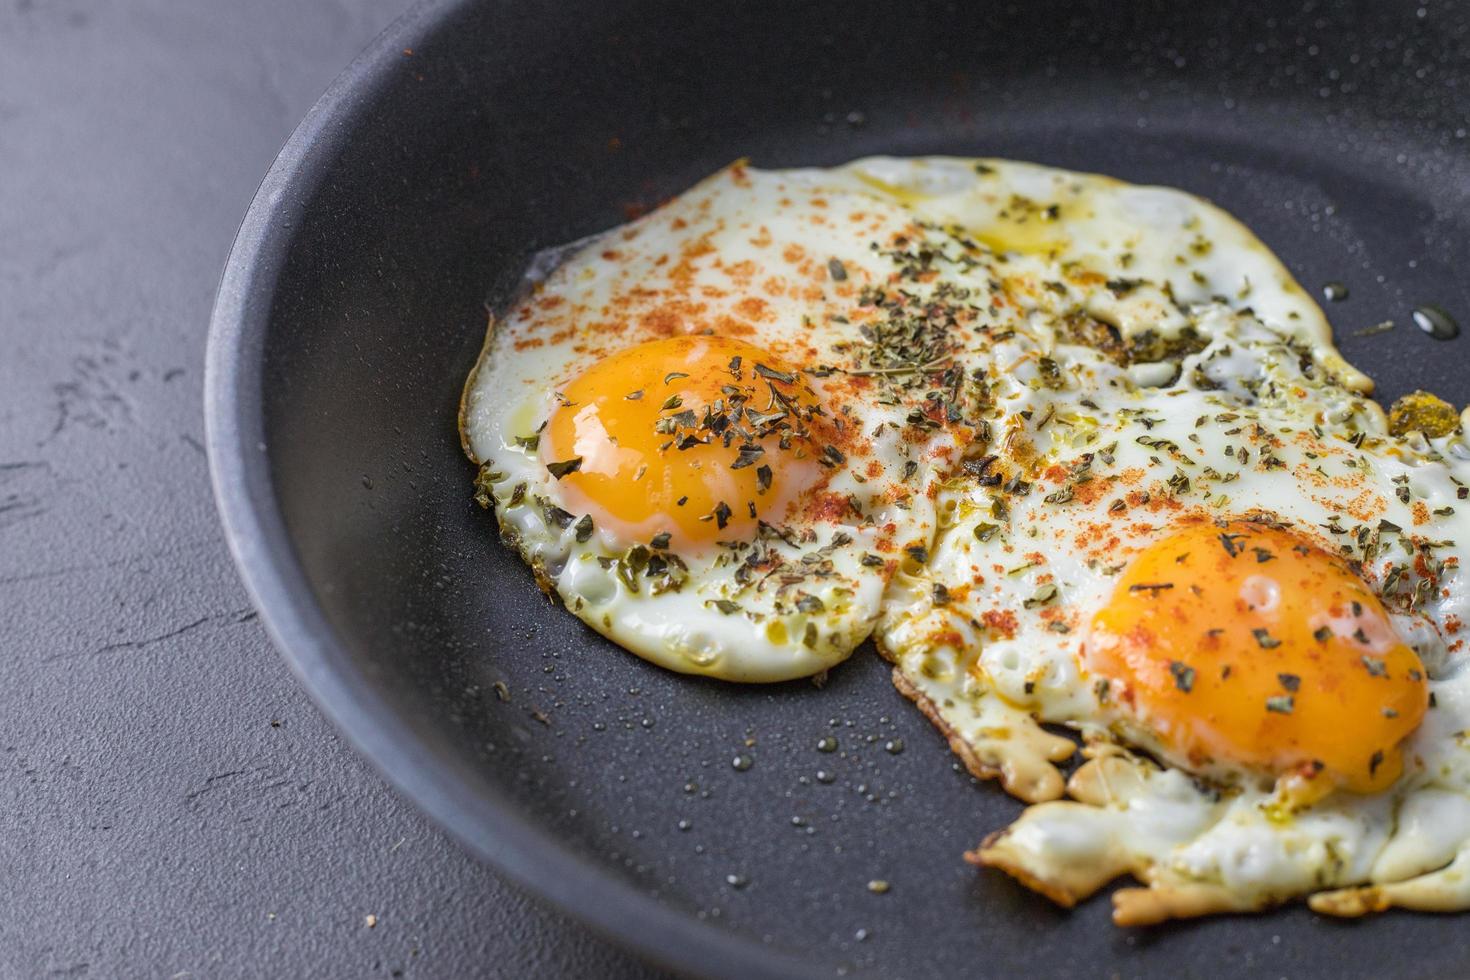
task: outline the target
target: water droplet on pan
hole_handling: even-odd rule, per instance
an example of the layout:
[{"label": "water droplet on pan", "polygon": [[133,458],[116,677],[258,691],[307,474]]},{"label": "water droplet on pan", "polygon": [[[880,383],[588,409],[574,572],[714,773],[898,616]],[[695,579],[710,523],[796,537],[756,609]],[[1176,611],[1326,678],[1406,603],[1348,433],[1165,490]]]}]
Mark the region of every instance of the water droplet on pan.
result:
[{"label": "water droplet on pan", "polygon": [[1460,331],[1458,323],[1444,310],[1438,306],[1426,304],[1416,307],[1412,312],[1413,321],[1421,330],[1437,340],[1450,340],[1458,336]]}]

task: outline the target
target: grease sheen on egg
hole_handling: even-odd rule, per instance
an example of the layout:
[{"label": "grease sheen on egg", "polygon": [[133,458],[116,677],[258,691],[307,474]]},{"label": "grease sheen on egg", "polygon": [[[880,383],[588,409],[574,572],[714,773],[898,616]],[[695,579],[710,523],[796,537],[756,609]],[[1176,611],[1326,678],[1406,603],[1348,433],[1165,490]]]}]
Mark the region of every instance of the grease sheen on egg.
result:
[{"label": "grease sheen on egg", "polygon": [[1426,677],[1421,659],[1398,637],[1379,598],[1343,562],[1311,540],[1280,527],[1243,521],[1196,521],[1160,538],[1133,558],[1087,629],[1081,652],[1084,668],[1108,684],[1106,700],[1133,724],[1147,730],[1166,755],[1195,772],[1231,774],[1232,769],[1258,774],[1270,783],[1285,775],[1319,797],[1337,785],[1360,793],[1381,792],[1402,774],[1401,741],[1417,728],[1427,706]]}]

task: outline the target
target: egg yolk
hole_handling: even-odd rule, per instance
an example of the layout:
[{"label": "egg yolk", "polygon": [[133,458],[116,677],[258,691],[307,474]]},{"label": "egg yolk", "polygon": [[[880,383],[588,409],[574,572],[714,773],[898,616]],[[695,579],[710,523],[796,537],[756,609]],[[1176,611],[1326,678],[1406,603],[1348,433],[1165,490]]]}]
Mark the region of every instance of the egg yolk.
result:
[{"label": "egg yolk", "polygon": [[728,337],[685,335],[645,342],[604,357],[561,389],[540,442],[541,457],[557,480],[564,509],[593,516],[594,525],[629,543],[647,543],[667,533],[666,548],[685,553],[707,550],[713,543],[752,539],[761,520],[777,523],[792,503],[846,457],[833,445],[831,425],[817,395],[798,370],[754,345]]},{"label": "egg yolk", "polygon": [[1336,786],[1363,793],[1382,790],[1397,779],[1403,767],[1399,743],[1417,727],[1428,705],[1427,681],[1420,657],[1397,636],[1381,602],[1343,561],[1292,531],[1253,522],[1189,525],[1149,546],[1127,566],[1107,604],[1095,615],[1081,653],[1085,668],[1095,676],[1098,694],[1156,736],[1168,752],[1196,769],[1232,769],[1309,781],[1325,792]]}]

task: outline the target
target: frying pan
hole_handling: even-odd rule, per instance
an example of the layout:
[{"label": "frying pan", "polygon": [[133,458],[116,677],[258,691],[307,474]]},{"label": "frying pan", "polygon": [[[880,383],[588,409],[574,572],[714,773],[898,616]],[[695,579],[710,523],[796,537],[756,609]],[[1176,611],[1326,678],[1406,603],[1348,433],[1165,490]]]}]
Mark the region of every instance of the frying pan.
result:
[{"label": "frying pan", "polygon": [[[611,646],[545,599],[475,504],[453,425],[458,391],[483,339],[486,306],[505,301],[534,252],[613,226],[742,155],[760,166],[831,165],[868,153],[999,155],[1182,187],[1217,201],[1254,228],[1310,289],[1341,280],[1351,295],[1328,308],[1348,357],[1379,379],[1385,398],[1422,386],[1462,403],[1470,399],[1470,348],[1416,331],[1408,313],[1419,302],[1470,312],[1469,4],[1068,2],[510,2],[465,0],[416,6],[347,69],[288,142],[247,216],[220,286],[209,351],[207,398],[211,464],[230,545],[273,637],[320,705],[387,777],[476,853],[619,941],[686,973],[726,976],[1015,976],[1438,976],[1470,974],[1466,919],[1393,913],[1350,924],[1324,920],[1301,908],[1130,932],[1111,926],[1105,897],[1065,913],[1000,876],[969,869],[959,854],[1019,812],[1013,800],[957,770],[941,740],[892,689],[879,658],[864,648],[826,682],[743,688],[664,673]],[[1395,330],[1359,333],[1391,318]]]}]

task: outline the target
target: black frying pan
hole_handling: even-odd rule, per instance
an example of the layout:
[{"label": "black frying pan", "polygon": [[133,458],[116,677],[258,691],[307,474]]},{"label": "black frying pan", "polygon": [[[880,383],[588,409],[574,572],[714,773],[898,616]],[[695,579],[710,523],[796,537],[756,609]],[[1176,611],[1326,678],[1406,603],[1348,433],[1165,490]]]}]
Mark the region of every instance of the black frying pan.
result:
[{"label": "black frying pan", "polygon": [[[485,331],[484,303],[503,300],[534,251],[606,228],[742,155],[763,166],[836,163],[869,153],[1001,155],[1188,188],[1234,211],[1272,245],[1309,288],[1340,279],[1352,296],[1329,307],[1348,357],[1377,377],[1386,398],[1418,386],[1470,401],[1470,341],[1439,343],[1413,328],[1409,309],[1427,301],[1470,315],[1469,4],[953,3],[461,2],[418,6],[348,69],[289,142],[247,217],[221,286],[211,337],[208,395],[211,461],[231,544],[267,623],[318,702],[388,776],[452,832],[517,879],[651,957],[691,972],[725,975],[928,975],[1429,976],[1470,975],[1470,919],[1393,914],[1344,925],[1300,908],[1129,933],[1110,926],[1106,898],[1066,914],[996,874],[976,873],[959,854],[1018,812],[1014,801],[958,772],[942,742],[889,685],[886,667],[864,649],[820,690],[807,683],[748,689],[667,674],[617,650],[545,600],[475,504],[454,428],[456,397]],[[1389,318],[1398,329],[1362,337],[1353,332]],[[816,751],[825,735],[837,735],[838,753]]]}]

